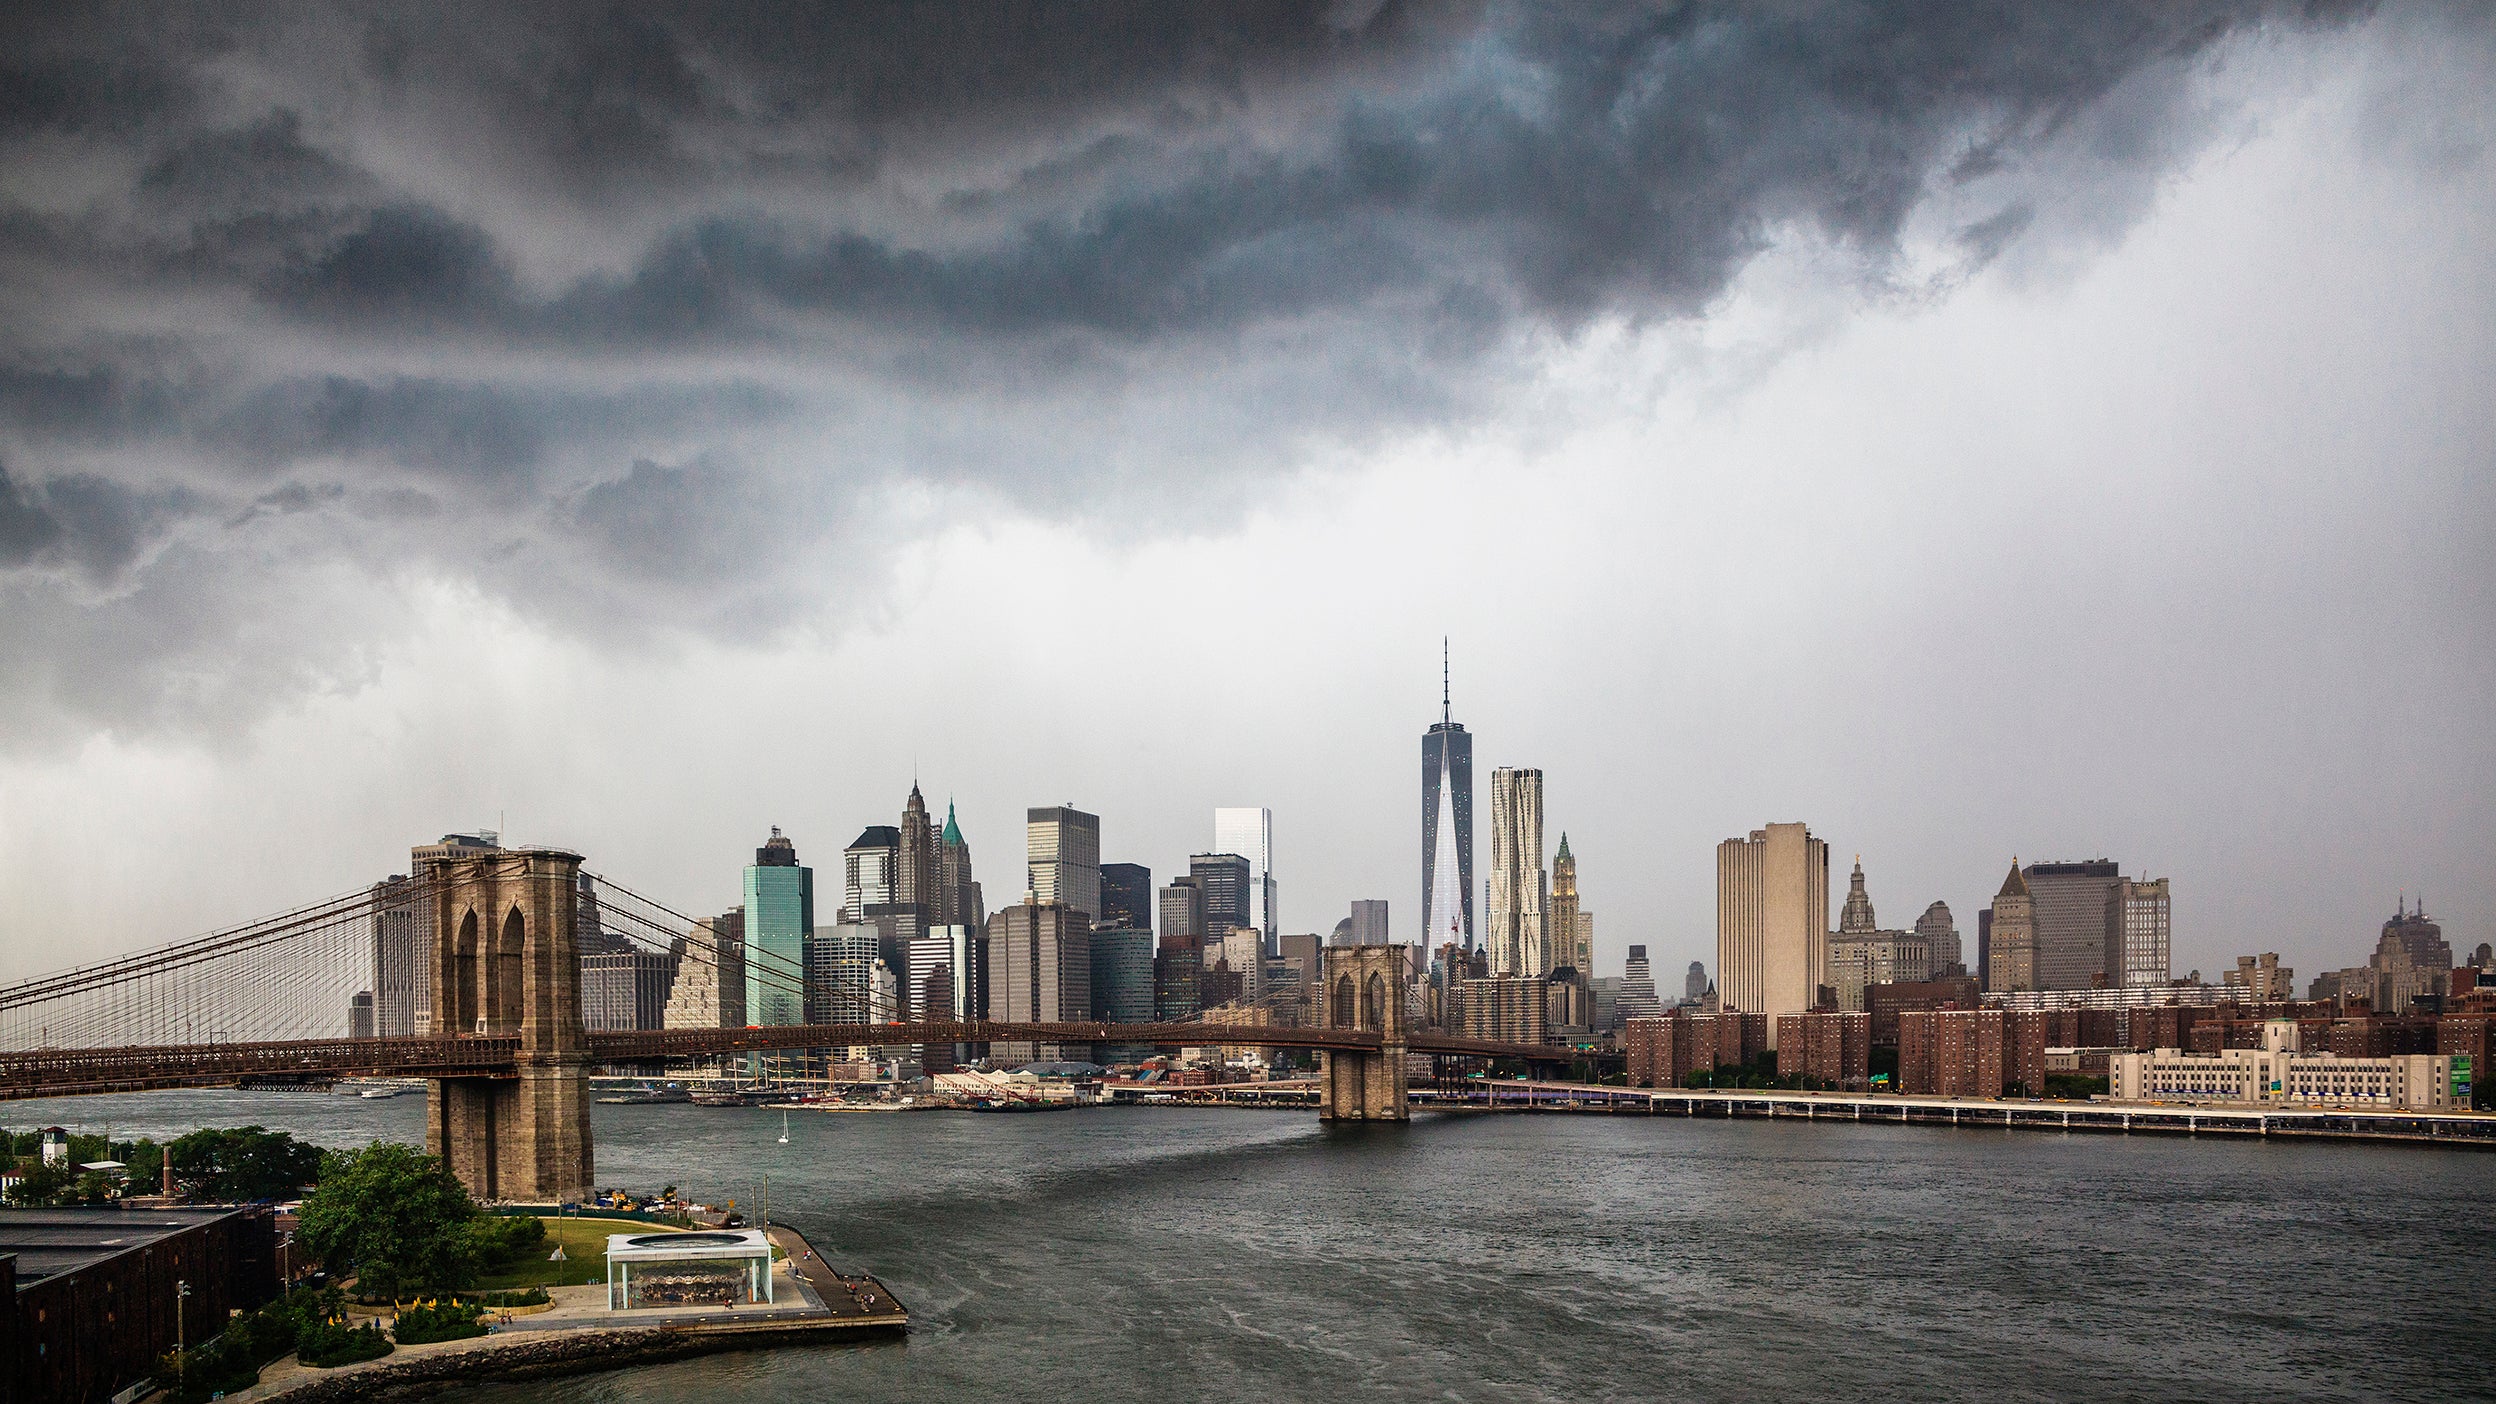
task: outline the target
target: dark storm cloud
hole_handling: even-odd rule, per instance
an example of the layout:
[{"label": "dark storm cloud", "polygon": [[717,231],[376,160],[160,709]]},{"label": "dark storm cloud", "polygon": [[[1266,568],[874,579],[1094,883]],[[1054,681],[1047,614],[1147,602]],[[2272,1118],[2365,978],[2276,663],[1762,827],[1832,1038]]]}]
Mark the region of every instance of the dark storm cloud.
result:
[{"label": "dark storm cloud", "polygon": [[[930,480],[1061,513],[1085,513],[1105,484],[1155,479],[1212,489],[1292,466],[1313,446],[1483,410],[1536,335],[1696,314],[1787,232],[1844,245],[1874,281],[1890,276],[1915,212],[1946,196],[1970,264],[2043,234],[2031,193],[2075,140],[2149,182],[2175,150],[2168,99],[2215,43],[2262,25],[2337,23],[2345,7],[2246,3],[1633,8],[1255,4],[714,6],[144,7],[14,16],[0,62],[0,446],[14,469],[0,507],[0,578],[54,647],[79,638],[80,605],[35,578],[190,568],[282,528],[305,550],[353,551],[514,591],[526,608],[591,628],[605,614],[717,627],[723,601],[809,580],[810,545],[858,530],[881,482]],[[785,552],[715,551],[701,538],[764,502]],[[198,515],[223,524],[150,563],[150,547]],[[506,570],[521,541],[544,567],[525,589]],[[664,598],[638,589],[650,560],[667,561]],[[336,546],[303,523],[339,522]]]}]

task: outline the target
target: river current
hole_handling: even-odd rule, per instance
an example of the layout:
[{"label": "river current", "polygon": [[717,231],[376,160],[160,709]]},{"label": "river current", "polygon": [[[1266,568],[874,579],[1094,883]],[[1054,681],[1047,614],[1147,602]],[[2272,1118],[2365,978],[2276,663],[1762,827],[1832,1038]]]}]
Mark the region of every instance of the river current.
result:
[{"label": "river current", "polygon": [[[2496,1154],[2401,1148],[1639,1117],[1427,1115],[1405,1128],[1322,1128],[1309,1113],[1136,1108],[1019,1116],[790,1114],[787,1146],[778,1110],[598,1106],[595,1129],[602,1182],[758,1203],[800,1228],[837,1266],[874,1273],[914,1312],[907,1343],[732,1354],[568,1380],[460,1391],[462,1404],[689,1404],[693,1401],[1083,1401],[1087,1404],[1401,1400],[1532,1401],[1831,1399],[2487,1399],[2496,1363]],[[421,1137],[422,1099],[361,1100],[332,1094],[193,1092],[0,1106],[0,1122],[153,1135],[254,1122],[336,1145]]]}]

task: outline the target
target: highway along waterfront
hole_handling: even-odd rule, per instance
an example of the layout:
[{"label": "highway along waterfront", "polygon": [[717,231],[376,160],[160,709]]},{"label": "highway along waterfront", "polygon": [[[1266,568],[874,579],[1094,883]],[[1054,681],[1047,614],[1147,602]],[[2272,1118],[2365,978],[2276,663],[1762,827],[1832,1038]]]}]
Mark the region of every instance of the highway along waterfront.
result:
[{"label": "highway along waterfront", "polygon": [[[1909,1397],[1952,1400],[2462,1398],[2482,1392],[2496,1306],[2496,1155],[2408,1147],[1703,1118],[1422,1114],[1408,1127],[1320,1128],[1313,1115],[1131,1107],[1036,1117],[795,1115],[786,1146],[777,1110],[600,1105],[595,1122],[602,1181],[759,1207],[767,1173],[772,1218],[796,1225],[826,1261],[889,1283],[913,1316],[907,1342],[738,1352],[563,1379],[468,1387],[441,1397],[463,1401],[997,1401],[1601,1400]],[[257,1122],[335,1145],[421,1137],[421,1099],[201,1091],[17,1104],[8,1120],[143,1135]]]}]

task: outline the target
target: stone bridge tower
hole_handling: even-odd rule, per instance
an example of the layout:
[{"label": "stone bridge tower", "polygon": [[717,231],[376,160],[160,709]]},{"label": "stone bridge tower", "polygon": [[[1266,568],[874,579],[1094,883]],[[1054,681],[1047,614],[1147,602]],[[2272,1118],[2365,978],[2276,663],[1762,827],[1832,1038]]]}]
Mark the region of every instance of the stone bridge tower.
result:
[{"label": "stone bridge tower", "polygon": [[1406,1015],[1406,974],[1409,949],[1401,944],[1331,947],[1325,950],[1325,1026],[1380,1032],[1383,1046],[1377,1053],[1324,1052],[1321,1072],[1320,1117],[1322,1121],[1408,1121]]},{"label": "stone bridge tower", "polygon": [[496,850],[430,859],[416,876],[439,883],[435,899],[433,1035],[517,1038],[516,1078],[444,1078],[433,1081],[428,1103],[427,1144],[480,1199],[555,1202],[580,1199],[594,1186],[593,1153],[589,1120],[588,1053],[581,1013],[576,917],[579,905],[579,854],[543,848]]}]

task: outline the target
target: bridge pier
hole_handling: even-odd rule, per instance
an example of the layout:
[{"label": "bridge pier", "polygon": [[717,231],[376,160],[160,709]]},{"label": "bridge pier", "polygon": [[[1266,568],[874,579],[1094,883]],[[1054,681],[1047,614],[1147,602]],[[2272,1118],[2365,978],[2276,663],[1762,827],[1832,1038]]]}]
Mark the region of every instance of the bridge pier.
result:
[{"label": "bridge pier", "polygon": [[1325,951],[1326,1027],[1378,1032],[1382,1047],[1376,1052],[1323,1051],[1319,1111],[1320,1121],[1409,1121],[1405,1025],[1405,973],[1409,957],[1403,945],[1330,947]]},{"label": "bridge pier", "polygon": [[429,866],[442,885],[436,903],[434,1032],[454,1036],[518,1036],[515,1077],[434,1079],[428,1098],[427,1150],[442,1157],[472,1193],[484,1199],[556,1202],[582,1199],[594,1185],[594,1151],[590,1129],[589,1052],[580,1013],[577,937],[579,855],[558,850],[526,849],[438,859]]}]

